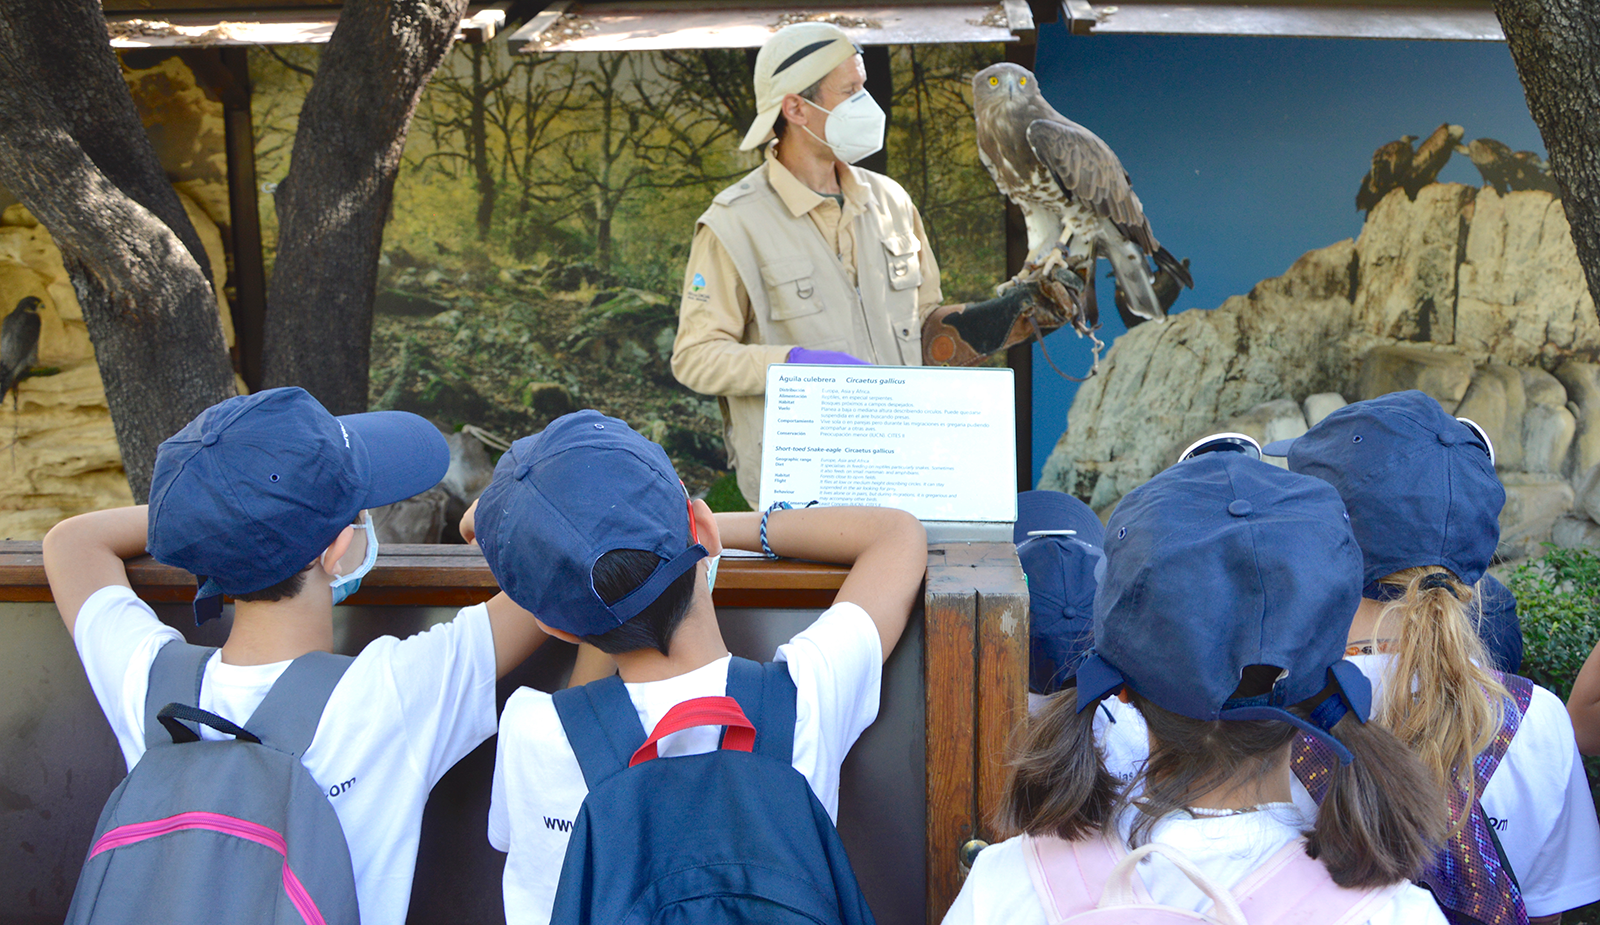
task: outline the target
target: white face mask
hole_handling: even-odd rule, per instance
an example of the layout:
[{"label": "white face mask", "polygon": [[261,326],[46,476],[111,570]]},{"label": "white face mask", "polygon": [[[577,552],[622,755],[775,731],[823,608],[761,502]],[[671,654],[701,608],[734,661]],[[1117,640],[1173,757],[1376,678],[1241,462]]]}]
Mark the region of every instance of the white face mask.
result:
[{"label": "white face mask", "polygon": [[807,100],[809,104],[829,115],[823,130],[827,138],[821,138],[804,126],[803,130],[819,141],[829,146],[837,158],[847,163],[854,163],[882,149],[887,116],[868,92],[862,89],[830,111]]},{"label": "white face mask", "polygon": [[720,560],[721,554],[705,557],[708,564],[707,575],[708,591],[714,591],[718,567]]},{"label": "white face mask", "polygon": [[330,583],[333,604],[338,605],[359,588],[362,579],[375,565],[379,546],[372,517],[369,512],[363,512],[363,522],[357,526],[364,527],[365,537],[365,551],[361,562],[348,574],[337,576]]}]

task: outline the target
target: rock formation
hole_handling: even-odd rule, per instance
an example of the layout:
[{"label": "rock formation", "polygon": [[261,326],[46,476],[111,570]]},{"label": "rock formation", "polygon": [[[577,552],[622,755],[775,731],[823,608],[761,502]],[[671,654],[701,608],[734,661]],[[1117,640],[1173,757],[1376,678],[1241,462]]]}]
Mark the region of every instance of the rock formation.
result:
[{"label": "rock formation", "polygon": [[1594,543],[1600,537],[1600,328],[1560,202],[1543,191],[1499,193],[1452,183],[1423,187],[1413,203],[1400,191],[1391,192],[1371,211],[1360,237],[1306,253],[1287,272],[1212,310],[1182,312],[1161,325],[1143,325],[1117,340],[1097,376],[1082,386],[1068,415],[1068,426],[1046,464],[1039,487],[1073,492],[1104,514],[1122,495],[1171,463],[1182,446],[1212,430],[1237,430],[1268,440],[1295,435],[1341,404],[1411,387],[1425,391],[1450,411],[1479,421],[1492,437],[1508,500],[1502,520],[1501,559],[1536,554],[1541,542]]}]

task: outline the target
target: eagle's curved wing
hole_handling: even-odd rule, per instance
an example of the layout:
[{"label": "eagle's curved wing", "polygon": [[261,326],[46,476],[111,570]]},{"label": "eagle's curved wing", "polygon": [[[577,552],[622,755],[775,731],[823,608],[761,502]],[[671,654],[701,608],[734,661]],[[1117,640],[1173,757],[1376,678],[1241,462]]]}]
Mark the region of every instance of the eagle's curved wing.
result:
[{"label": "eagle's curved wing", "polygon": [[1154,238],[1138,197],[1132,190],[1129,177],[1115,154],[1106,143],[1091,131],[1068,120],[1057,121],[1038,119],[1029,124],[1027,131],[1028,142],[1039,162],[1047,167],[1067,195],[1112,221],[1147,253],[1153,254],[1161,247]]}]

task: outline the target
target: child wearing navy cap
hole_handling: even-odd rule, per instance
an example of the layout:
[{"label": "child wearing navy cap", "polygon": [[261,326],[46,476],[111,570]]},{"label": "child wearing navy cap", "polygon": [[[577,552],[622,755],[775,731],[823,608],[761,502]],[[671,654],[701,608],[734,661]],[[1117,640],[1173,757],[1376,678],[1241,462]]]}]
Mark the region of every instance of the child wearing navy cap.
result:
[{"label": "child wearing navy cap", "polygon": [[[1074,686],[1055,695],[1021,730],[998,814],[1001,828],[1021,834],[981,851],[945,923],[1044,924],[1099,908],[1105,921],[1138,920],[1133,910],[1106,907],[1146,904],[1210,914],[1217,921],[1436,923],[1445,921],[1428,893],[1404,881],[1427,864],[1444,829],[1439,792],[1418,760],[1389,733],[1367,721],[1371,695],[1366,678],[1343,658],[1344,624],[1360,595],[1360,555],[1337,494],[1319,480],[1293,474],[1236,453],[1217,453],[1179,463],[1124,497],[1106,526],[1106,570],[1094,608],[1094,648],[1077,668]],[[1133,786],[1120,784],[1107,770],[1092,735],[1098,704],[1110,694],[1128,702],[1149,726],[1150,757]],[[1290,802],[1290,748],[1303,731],[1340,756],[1329,773],[1330,799],[1307,815]]]},{"label": "child wearing navy cap", "polygon": [[[223,593],[236,600],[228,642],[203,662],[198,707],[243,726],[293,658],[334,647],[333,606],[354,590],[376,560],[377,543],[368,511],[434,487],[449,466],[448,446],[436,427],[414,414],[381,412],[334,417],[301,388],[279,388],[226,400],[206,410],[157,449],[149,504],[84,514],[58,523],[44,540],[44,562],[52,594],[131,771],[145,751],[145,702],[151,666],[163,648],[183,639],[132,592],[123,559],[144,554],[202,577],[194,605],[198,621],[220,615]],[[523,661],[545,637],[527,613],[504,597],[462,611],[456,619],[403,640],[387,636],[373,642],[351,661],[329,696],[314,737],[299,759],[333,805],[348,844],[361,921],[369,925],[401,925],[407,914],[424,803],[432,786],[451,766],[495,731],[495,679]],[[207,725],[203,739],[224,738]]]},{"label": "child wearing navy cap", "polygon": [[[543,432],[515,442],[467,519],[501,588],[559,638],[587,642],[612,656],[644,730],[653,730],[671,708],[686,700],[726,693],[730,661],[710,596],[719,555],[725,547],[852,565],[830,609],[776,652],[797,689],[792,762],[831,817],[837,814],[840,767],[850,747],[877,715],[882,664],[901,637],[926,569],[926,538],[919,521],[904,512],[879,508],[833,508],[713,515],[702,500],[690,500],[664,451],[616,419],[585,410],[553,421]],[[491,845],[508,853],[504,874],[505,913],[509,925],[549,922],[572,826],[589,791],[550,694],[524,688],[511,695],[502,714],[488,830]],[[659,743],[663,757],[715,750],[719,729],[704,726],[670,734]]]},{"label": "child wearing navy cap", "polygon": [[[1351,659],[1374,684],[1376,719],[1416,750],[1449,795],[1451,828],[1446,850],[1423,878],[1455,920],[1491,923],[1557,920],[1562,911],[1600,900],[1600,828],[1568,715],[1557,696],[1525,679],[1494,671],[1479,635],[1490,564],[1499,540],[1498,516],[1506,496],[1494,470],[1492,445],[1480,427],[1447,415],[1436,400],[1416,390],[1347,405],[1331,414],[1304,436],[1265,448],[1270,455],[1287,455],[1290,470],[1326,480],[1340,493],[1363,555],[1362,597],[1347,630]],[[1296,754],[1297,775],[1308,785],[1296,794],[1307,805],[1320,792],[1316,772],[1328,758],[1307,741]]]}]

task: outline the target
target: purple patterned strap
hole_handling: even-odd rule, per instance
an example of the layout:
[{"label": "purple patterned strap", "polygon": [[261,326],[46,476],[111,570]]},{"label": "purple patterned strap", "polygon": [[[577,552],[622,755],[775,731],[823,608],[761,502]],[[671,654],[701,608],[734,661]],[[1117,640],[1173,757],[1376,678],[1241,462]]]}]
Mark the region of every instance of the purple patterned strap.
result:
[{"label": "purple patterned strap", "polygon": [[[1461,792],[1450,792],[1451,820],[1467,816],[1467,823],[1450,835],[1436,860],[1417,881],[1431,890],[1448,920],[1457,925],[1526,925],[1528,917],[1514,874],[1505,868],[1487,816],[1477,799],[1468,807]],[[1475,792],[1480,795],[1505,754],[1531,702],[1533,683],[1519,676],[1494,673],[1512,696],[1503,709],[1502,723],[1493,740],[1474,760]],[[1326,745],[1307,735],[1297,737],[1290,764],[1296,776],[1319,805],[1326,794],[1337,758]]]}]

